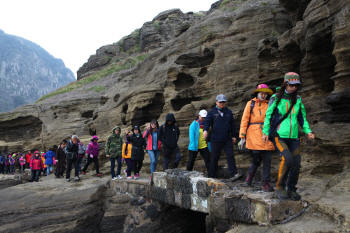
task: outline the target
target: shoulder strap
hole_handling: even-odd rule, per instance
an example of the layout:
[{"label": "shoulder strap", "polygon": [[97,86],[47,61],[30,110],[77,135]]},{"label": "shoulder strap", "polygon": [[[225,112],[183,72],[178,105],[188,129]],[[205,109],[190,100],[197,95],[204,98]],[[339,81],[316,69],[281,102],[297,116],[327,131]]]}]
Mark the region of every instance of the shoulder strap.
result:
[{"label": "shoulder strap", "polygon": [[[280,124],[287,118],[294,106],[294,105],[293,103],[285,115],[272,127],[271,128],[272,132],[275,131],[276,127]],[[274,108],[273,114],[274,114],[276,109],[277,109],[278,106],[276,104],[275,110]]]},{"label": "shoulder strap", "polygon": [[255,105],[255,100],[252,100],[251,102],[250,109],[250,113],[248,125],[249,127],[251,119],[252,112],[253,114],[253,109]]},{"label": "shoulder strap", "polygon": [[215,118],[212,125],[213,127],[216,120],[220,114],[220,111],[217,116]]}]

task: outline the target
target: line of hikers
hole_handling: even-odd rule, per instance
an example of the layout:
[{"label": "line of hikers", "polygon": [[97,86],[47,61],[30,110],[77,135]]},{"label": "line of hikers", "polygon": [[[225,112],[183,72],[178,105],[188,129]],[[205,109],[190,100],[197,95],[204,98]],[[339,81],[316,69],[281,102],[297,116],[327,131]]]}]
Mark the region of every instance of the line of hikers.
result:
[{"label": "line of hikers", "polygon": [[[271,157],[272,151],[276,150],[282,158],[278,174],[278,180],[276,184],[278,198],[297,200],[301,198],[296,192],[300,166],[300,143],[298,122],[309,139],[314,139],[314,135],[311,130],[307,121],[305,108],[297,91],[301,84],[299,75],[291,71],[285,75],[283,85],[277,89],[276,94],[264,84],[260,84],[253,92],[255,97],[247,103],[242,118],[239,135],[241,139],[238,144],[241,149],[246,142],[246,149],[251,150],[253,157],[246,181],[246,185],[250,185],[259,165],[263,160],[263,183],[262,190],[270,192],[275,190],[269,183],[270,179]],[[131,133],[126,130],[125,135],[126,142],[122,143],[121,128],[117,126],[113,128],[112,133],[107,139],[105,146],[105,155],[110,159],[112,180],[122,179],[121,172],[122,163],[126,162],[127,168],[124,172],[128,179],[139,179],[146,150],[150,158],[151,179],[156,170],[160,151],[163,150],[163,171],[167,170],[169,166],[171,155],[176,156],[172,168],[177,168],[180,162],[181,156],[178,144],[180,133],[174,114],[168,113],[164,124],[159,126],[157,120],[153,120],[142,135],[139,126],[134,126]],[[222,151],[226,153],[228,169],[232,182],[242,177],[237,171],[233,150],[233,146],[236,142],[236,128],[232,111],[226,107],[226,97],[221,94],[216,97],[216,106],[208,112],[204,110],[199,111],[197,118],[191,124],[189,130],[189,159],[187,165],[187,170],[193,170],[194,163],[199,151],[203,158],[208,173],[208,177],[217,178],[218,164]],[[72,165],[76,168],[74,180],[79,180],[79,172],[84,175],[90,164],[94,162],[97,176],[102,176],[99,172],[99,151],[98,136],[93,136],[87,148],[79,141],[77,136],[73,135],[70,141],[63,140],[58,147],[56,154],[56,177],[62,177],[67,163],[66,181],[70,181],[70,176]],[[40,156],[40,152],[35,152],[30,166],[32,170],[32,175],[37,182],[39,174],[37,170],[45,165],[35,160]],[[87,153],[87,162],[81,170],[81,161]],[[47,173],[52,170],[52,165],[47,164]],[[117,161],[117,169],[115,173],[115,162]],[[0,163],[4,164],[1,156]],[[134,177],[130,176],[133,170]]]}]

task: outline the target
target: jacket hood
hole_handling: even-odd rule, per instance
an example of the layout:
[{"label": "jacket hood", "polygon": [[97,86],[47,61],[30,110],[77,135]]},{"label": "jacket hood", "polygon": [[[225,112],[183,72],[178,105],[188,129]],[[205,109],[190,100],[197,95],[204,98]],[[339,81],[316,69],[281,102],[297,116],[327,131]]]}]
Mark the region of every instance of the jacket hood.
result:
[{"label": "jacket hood", "polygon": [[121,132],[121,128],[119,126],[115,126],[112,131],[113,135],[114,136],[118,135],[115,133],[115,130],[119,130],[119,134],[118,134],[119,136]]},{"label": "jacket hood", "polygon": [[174,124],[176,122],[175,117],[173,113],[168,113],[166,116],[166,121],[173,121]]}]

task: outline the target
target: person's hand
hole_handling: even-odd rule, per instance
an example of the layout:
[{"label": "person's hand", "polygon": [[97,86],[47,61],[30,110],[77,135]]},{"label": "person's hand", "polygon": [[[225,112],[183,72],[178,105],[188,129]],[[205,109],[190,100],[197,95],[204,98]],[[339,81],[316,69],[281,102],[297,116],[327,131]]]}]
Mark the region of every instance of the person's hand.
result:
[{"label": "person's hand", "polygon": [[315,139],[315,138],[314,134],[310,132],[310,133],[307,134],[309,140],[310,139],[311,141],[311,139]]},{"label": "person's hand", "polygon": [[110,157],[110,155],[106,155],[106,157]]},{"label": "person's hand", "polygon": [[129,134],[128,130],[125,130],[125,134],[128,135]]},{"label": "person's hand", "polygon": [[93,158],[93,155],[91,153],[90,158]]},{"label": "person's hand", "polygon": [[262,138],[263,142],[268,143],[268,136],[264,134]]},{"label": "person's hand", "polygon": [[235,144],[236,142],[236,138],[232,138],[232,143]]},{"label": "person's hand", "polygon": [[207,137],[208,133],[209,132],[205,131],[204,130],[203,135],[204,141]]}]

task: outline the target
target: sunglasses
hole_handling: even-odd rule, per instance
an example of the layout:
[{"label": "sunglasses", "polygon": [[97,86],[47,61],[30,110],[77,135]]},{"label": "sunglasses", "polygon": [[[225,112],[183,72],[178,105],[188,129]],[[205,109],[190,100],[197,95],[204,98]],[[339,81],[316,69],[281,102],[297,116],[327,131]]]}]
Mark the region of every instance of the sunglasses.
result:
[{"label": "sunglasses", "polygon": [[226,103],[226,101],[220,101],[222,102],[218,102],[221,103]]},{"label": "sunglasses", "polygon": [[293,87],[299,87],[301,85],[299,84],[291,84],[287,83],[288,86]]}]

